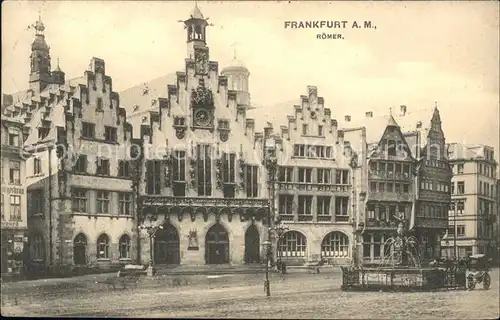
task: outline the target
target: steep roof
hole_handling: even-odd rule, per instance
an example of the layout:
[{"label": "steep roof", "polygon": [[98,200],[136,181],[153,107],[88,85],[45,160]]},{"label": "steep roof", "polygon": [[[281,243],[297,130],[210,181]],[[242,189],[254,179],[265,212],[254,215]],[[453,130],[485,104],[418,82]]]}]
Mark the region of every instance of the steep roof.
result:
[{"label": "steep roof", "polygon": [[120,92],[119,93],[121,107],[125,108],[128,116],[131,116],[148,111],[156,110],[158,108],[151,102],[159,97],[168,98],[168,85],[175,84],[177,80],[176,73],[171,73],[164,76],[134,86]]}]

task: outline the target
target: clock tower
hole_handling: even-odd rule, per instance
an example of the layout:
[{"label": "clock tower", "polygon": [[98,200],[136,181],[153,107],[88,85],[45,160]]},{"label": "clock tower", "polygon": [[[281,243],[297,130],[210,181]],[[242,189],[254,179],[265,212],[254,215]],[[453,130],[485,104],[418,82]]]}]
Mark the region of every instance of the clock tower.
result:
[{"label": "clock tower", "polygon": [[183,21],[185,28],[187,32],[187,53],[189,59],[195,59],[195,48],[207,48],[206,45],[206,27],[211,25],[208,22],[208,18],[204,18],[204,17],[196,3],[195,6],[190,14],[190,16],[187,20]]}]

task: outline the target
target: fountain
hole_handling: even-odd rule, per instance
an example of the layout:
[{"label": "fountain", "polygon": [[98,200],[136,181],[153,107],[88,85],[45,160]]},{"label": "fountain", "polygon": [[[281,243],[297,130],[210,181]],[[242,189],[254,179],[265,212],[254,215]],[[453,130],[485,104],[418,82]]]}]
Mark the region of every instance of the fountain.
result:
[{"label": "fountain", "polygon": [[341,289],[346,290],[350,289],[366,291],[377,290],[396,290],[400,291],[407,290],[429,290],[443,288],[465,288],[466,283],[465,276],[465,269],[461,268],[456,264],[449,265],[445,268],[440,268],[438,264],[434,264],[432,267],[424,268],[421,265],[417,239],[411,235],[406,227],[407,224],[402,213],[399,217],[393,216],[398,223],[397,231],[395,235],[391,237],[384,242],[384,248],[390,249],[384,254],[380,264],[376,267],[365,267],[361,266],[341,267],[343,276]]}]

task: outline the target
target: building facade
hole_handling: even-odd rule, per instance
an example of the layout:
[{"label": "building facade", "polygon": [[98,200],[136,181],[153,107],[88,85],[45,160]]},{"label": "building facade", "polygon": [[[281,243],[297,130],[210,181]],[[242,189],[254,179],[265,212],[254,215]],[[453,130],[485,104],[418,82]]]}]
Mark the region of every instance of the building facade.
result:
[{"label": "building facade", "polygon": [[28,221],[30,253],[29,258],[30,264],[50,266],[65,265],[107,267],[112,264],[127,263],[137,260],[137,236],[131,178],[124,161],[128,157],[127,149],[131,142],[132,128],[126,122],[126,111],[120,107],[118,95],[112,89],[112,78],[105,74],[105,61],[93,57],[90,67],[82,77],[67,80],[59,65],[51,71],[50,51],[44,36],[45,27],[40,19],[35,25],[36,34],[32,47],[29,89],[7,96],[11,103],[4,109],[15,118],[22,120],[27,133],[24,139],[24,148],[32,156],[27,160],[25,179],[28,191]]},{"label": "building facade", "polygon": [[349,264],[352,256],[353,234],[353,218],[356,207],[353,203],[353,196],[356,192],[355,183],[356,173],[358,169],[356,156],[350,152],[350,147],[343,140],[343,134],[337,127],[337,121],[332,119],[330,109],[325,107],[323,97],[319,96],[317,88],[309,85],[307,95],[300,96],[300,104],[291,106],[287,124],[280,126],[280,131],[275,134],[271,123],[264,130],[264,139],[271,142],[277,157],[277,177],[271,192],[271,199],[274,203],[273,221],[284,223],[289,229],[279,237],[273,237],[274,250],[280,259],[289,265],[298,265],[322,260],[332,264]]},{"label": "building facade", "polygon": [[442,243],[442,256],[453,257],[465,257],[472,254],[487,254],[495,257],[497,240],[495,237],[498,215],[497,209],[499,200],[497,186],[497,163],[494,157],[494,148],[484,145],[466,145],[458,143],[453,143],[448,146],[448,151],[453,173],[451,188],[452,200],[449,212],[450,221],[446,239]]},{"label": "building facade", "polygon": [[140,261],[144,263],[152,259],[157,266],[184,264],[190,265],[260,263],[265,257],[264,242],[267,237],[269,206],[266,184],[266,172],[262,165],[263,135],[255,132],[253,119],[246,119],[246,110],[250,107],[249,92],[249,72],[241,63],[234,63],[219,73],[218,63],[210,59],[206,38],[208,23],[196,5],[188,19],[184,21],[187,39],[187,57],[185,61],[185,70],[129,89],[120,94],[122,104],[130,110],[128,120],[133,124],[136,147],[134,155],[136,172],[132,187],[138,198],[138,227],[143,230],[140,235]]},{"label": "building facade", "polygon": [[[1,187],[2,191],[1,196],[1,267],[1,276],[19,274],[22,268],[23,258],[26,249],[25,244],[27,240],[27,219],[26,196],[26,188],[24,181],[26,173],[25,164],[26,155],[22,151],[23,143],[24,123],[11,118],[3,114],[1,120],[1,152],[0,165]],[[21,109],[15,109],[13,113],[19,113]]]},{"label": "building facade", "polygon": [[[422,261],[431,259],[439,255],[440,238],[446,231],[450,193],[449,189],[451,178],[445,147],[445,141],[438,110],[414,110],[411,114],[406,106],[401,106],[400,113],[387,116],[374,116],[374,111],[367,111],[363,116],[345,115],[343,122],[344,143],[348,143],[356,150],[363,169],[360,175],[361,185],[358,195],[358,211],[356,217],[357,253],[359,261],[365,264],[379,264],[390,263],[394,257],[388,240],[395,234],[398,224],[403,221],[417,239],[419,248],[414,250]],[[427,125],[417,119],[431,116]]]}]

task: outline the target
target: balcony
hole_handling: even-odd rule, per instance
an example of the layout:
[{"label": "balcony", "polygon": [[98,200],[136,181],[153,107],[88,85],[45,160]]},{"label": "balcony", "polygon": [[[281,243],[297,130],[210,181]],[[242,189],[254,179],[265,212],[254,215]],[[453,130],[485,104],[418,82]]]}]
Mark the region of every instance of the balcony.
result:
[{"label": "balcony", "polygon": [[411,182],[412,180],[412,175],[410,175],[410,173],[393,172],[379,171],[374,171],[370,170],[369,173],[369,179],[376,180],[389,180],[406,181]]},{"label": "balcony", "polygon": [[310,191],[314,192],[316,191],[327,192],[344,193],[348,193],[351,188],[351,185],[331,184],[309,183],[285,182],[278,182],[277,190],[295,190]]},{"label": "balcony", "polygon": [[268,208],[269,204],[268,199],[262,199],[246,198],[242,199],[228,198],[213,198],[191,197],[185,197],[143,196],[139,198],[143,206],[150,207],[226,207],[249,208]]},{"label": "balcony", "polygon": [[398,224],[395,220],[379,220],[371,218],[372,219],[367,219],[366,227],[370,229],[396,229]]},{"label": "balcony", "polygon": [[407,193],[384,192],[369,192],[368,195],[368,200],[383,201],[405,202],[412,202],[413,200],[413,194]]}]

